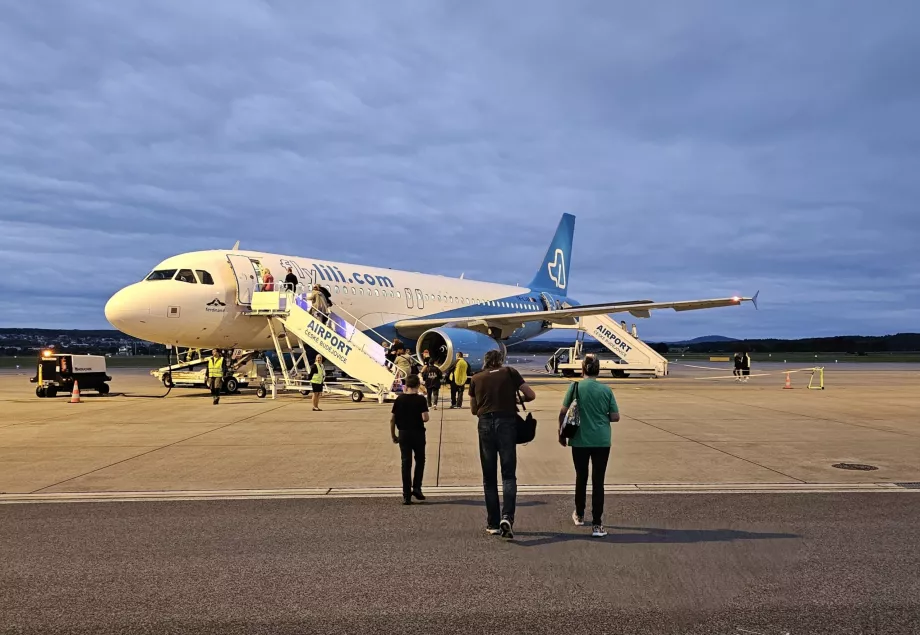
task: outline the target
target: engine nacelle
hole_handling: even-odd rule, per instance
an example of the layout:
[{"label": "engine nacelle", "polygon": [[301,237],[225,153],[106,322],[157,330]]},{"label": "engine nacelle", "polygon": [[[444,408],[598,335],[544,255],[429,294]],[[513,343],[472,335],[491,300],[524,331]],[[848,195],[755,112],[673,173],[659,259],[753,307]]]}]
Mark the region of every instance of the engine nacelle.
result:
[{"label": "engine nacelle", "polygon": [[505,345],[482,333],[465,329],[444,327],[429,330],[422,334],[417,343],[417,354],[421,360],[423,350],[428,350],[431,358],[442,371],[447,371],[455,360],[457,352],[462,352],[470,368],[470,372],[477,372],[483,368],[483,360],[485,353],[491,350],[499,350],[505,355],[506,351]]}]

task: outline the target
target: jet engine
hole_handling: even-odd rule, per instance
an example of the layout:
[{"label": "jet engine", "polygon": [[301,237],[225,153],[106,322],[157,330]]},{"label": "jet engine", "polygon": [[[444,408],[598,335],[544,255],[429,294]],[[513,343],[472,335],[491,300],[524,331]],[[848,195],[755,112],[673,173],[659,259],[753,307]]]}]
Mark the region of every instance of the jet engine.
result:
[{"label": "jet engine", "polygon": [[424,350],[428,350],[431,358],[442,371],[446,371],[453,363],[458,352],[462,352],[470,368],[470,372],[475,372],[482,369],[484,354],[491,350],[500,350],[504,355],[506,351],[505,345],[498,341],[480,332],[458,328],[443,327],[429,330],[422,334],[417,342],[417,353],[420,359]]}]

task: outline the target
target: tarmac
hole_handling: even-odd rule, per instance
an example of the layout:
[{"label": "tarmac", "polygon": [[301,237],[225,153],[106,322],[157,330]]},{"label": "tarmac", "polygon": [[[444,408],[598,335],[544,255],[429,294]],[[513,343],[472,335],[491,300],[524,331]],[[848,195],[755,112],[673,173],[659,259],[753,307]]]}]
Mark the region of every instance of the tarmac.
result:
[{"label": "tarmac", "polygon": [[[486,535],[474,418],[465,410],[439,409],[428,426],[427,502],[406,507],[399,504],[399,456],[389,437],[387,405],[328,398],[319,414],[297,393],[260,401],[251,390],[225,397],[215,407],[204,390],[175,388],[169,393],[144,372],[115,370],[111,397],[84,394],[82,403],[36,398],[25,374],[0,375],[0,633],[534,633],[720,633],[765,635],[920,632],[920,495],[920,371],[909,365],[840,365],[825,372],[826,390],[806,390],[810,372],[791,373],[793,390],[783,390],[785,366],[761,366],[747,384],[738,384],[717,364],[674,365],[667,380],[610,380],[624,418],[614,428],[605,519],[610,535],[597,540],[571,522],[573,472],[569,453],[555,443],[555,421],[567,380],[527,374],[539,397],[530,405],[540,423],[536,442],[520,447],[518,511],[513,542]],[[874,470],[838,470],[838,463],[867,464]]]},{"label": "tarmac", "polygon": [[[299,491],[302,495],[385,493],[399,487],[399,452],[389,439],[389,406],[370,401],[355,403],[343,398],[323,399],[323,412],[313,412],[308,399],[297,393],[259,400],[251,390],[224,397],[215,407],[204,389],[174,388],[170,393],[145,372],[115,369],[110,397],[84,394],[82,404],[70,404],[68,396],[39,400],[25,374],[0,374],[0,501],[23,495],[47,499],[66,493],[268,492],[280,495]],[[615,392],[623,418],[615,427],[607,482],[612,488],[724,488],[888,484],[920,481],[920,369],[911,365],[840,365],[825,372],[825,390],[807,390],[809,371],[791,374],[793,390],[783,390],[785,367],[761,365],[747,384],[735,383],[722,365],[673,364],[671,377],[655,380],[608,380]],[[481,484],[474,417],[466,410],[449,410],[443,402],[429,424],[425,487],[434,494],[474,490]],[[538,398],[530,408],[539,421],[537,440],[519,450],[518,484],[534,491],[567,491],[574,481],[570,454],[556,443],[555,424],[567,380],[529,373]],[[869,472],[833,468],[841,463],[863,464],[878,468]]]}]

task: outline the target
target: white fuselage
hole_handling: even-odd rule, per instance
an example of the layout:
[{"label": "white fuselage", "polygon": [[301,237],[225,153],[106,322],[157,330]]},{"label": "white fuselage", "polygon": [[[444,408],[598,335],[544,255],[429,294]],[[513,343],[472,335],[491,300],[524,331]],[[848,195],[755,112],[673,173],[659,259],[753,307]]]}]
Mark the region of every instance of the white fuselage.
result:
[{"label": "white fuselage", "polygon": [[[154,269],[163,279],[147,279],[122,289],[111,298],[105,309],[107,320],[124,333],[149,341],[185,347],[265,350],[273,347],[267,321],[247,315],[248,295],[260,281],[255,263],[271,271],[275,285],[282,285],[289,266],[307,291],[313,280],[331,291],[334,306],[361,330],[373,330],[390,340],[397,335],[392,325],[399,320],[431,316],[452,315],[458,316],[545,310],[552,299],[527,288],[315,259],[245,251],[200,251],[167,258]],[[538,321],[522,329],[515,339],[527,339],[544,330]]]}]

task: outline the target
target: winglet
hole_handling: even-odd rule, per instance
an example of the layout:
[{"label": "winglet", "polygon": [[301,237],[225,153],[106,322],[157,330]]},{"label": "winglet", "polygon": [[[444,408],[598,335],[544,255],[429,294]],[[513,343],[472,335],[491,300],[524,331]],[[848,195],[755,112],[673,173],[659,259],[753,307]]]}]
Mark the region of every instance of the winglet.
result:
[{"label": "winglet", "polygon": [[758,305],[759,289],[753,296],[751,299],[752,302],[755,307],[755,310],[760,310],[758,309]]},{"label": "winglet", "polygon": [[234,245],[232,249],[234,251],[238,250],[239,248],[240,242],[241,241],[237,240]]}]

